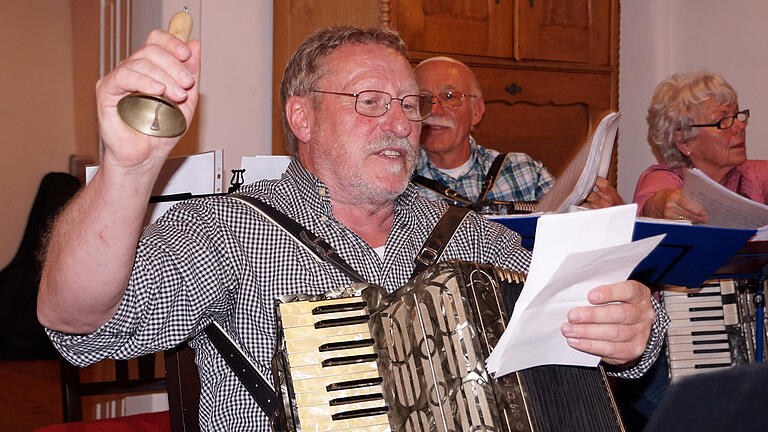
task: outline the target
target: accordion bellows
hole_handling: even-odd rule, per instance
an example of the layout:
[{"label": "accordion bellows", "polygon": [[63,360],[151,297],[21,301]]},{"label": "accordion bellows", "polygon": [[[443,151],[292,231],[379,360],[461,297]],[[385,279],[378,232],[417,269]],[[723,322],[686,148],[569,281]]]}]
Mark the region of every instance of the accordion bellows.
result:
[{"label": "accordion bellows", "polygon": [[330,291],[321,296],[294,295],[277,299],[276,306],[278,329],[277,349],[273,366],[276,382],[283,400],[281,421],[287,431],[329,431],[342,430],[415,432],[421,431],[621,431],[623,427],[602,369],[560,366],[546,366],[528,369],[496,380],[485,370],[485,359],[500,338],[524,283],[525,274],[492,266],[460,261],[446,261],[431,267],[391,294],[376,285],[358,284]]}]

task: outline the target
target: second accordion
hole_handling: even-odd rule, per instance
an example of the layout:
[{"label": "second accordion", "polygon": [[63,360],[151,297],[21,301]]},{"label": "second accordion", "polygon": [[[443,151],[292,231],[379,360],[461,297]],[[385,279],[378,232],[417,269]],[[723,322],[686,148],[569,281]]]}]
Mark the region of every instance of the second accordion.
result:
[{"label": "second accordion", "polygon": [[391,294],[376,285],[360,283],[329,291],[321,296],[300,295],[284,296],[276,301],[276,319],[278,327],[277,351],[273,363],[276,385],[282,399],[280,420],[283,431],[382,431],[405,432],[436,431],[442,432],[475,431],[622,431],[623,427],[603,369],[565,366],[542,366],[528,369],[496,379],[485,370],[485,360],[501,336],[523,286],[525,274],[487,265],[461,261],[446,261],[434,265]]}]

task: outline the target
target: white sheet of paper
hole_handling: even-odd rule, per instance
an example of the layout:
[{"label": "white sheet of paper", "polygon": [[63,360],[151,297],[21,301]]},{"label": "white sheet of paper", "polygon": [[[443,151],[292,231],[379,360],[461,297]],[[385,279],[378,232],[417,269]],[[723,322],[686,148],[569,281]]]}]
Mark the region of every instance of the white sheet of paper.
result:
[{"label": "white sheet of paper", "polygon": [[290,162],[292,156],[270,155],[242,157],[241,162],[241,169],[245,169],[244,175],[244,184],[248,184],[263,179],[277,179],[281,178],[282,174]]},{"label": "white sheet of paper", "polygon": [[[560,214],[547,214],[538,218],[536,230],[536,240],[525,286],[542,287],[551,276],[567,254],[588,250],[592,250],[631,242],[636,212],[636,203],[602,209]],[[516,304],[524,308],[536,292],[524,288]],[[513,313],[510,324],[517,319]]]},{"label": "white sheet of paper", "polygon": [[[604,209],[572,213],[543,215],[538,220],[536,231],[536,242],[527,279],[507,328],[496,347],[486,361],[490,371],[497,371],[502,362],[508,361],[504,356],[513,336],[510,329],[516,327],[529,304],[548,283],[569,254],[631,243],[636,211],[636,203]],[[553,325],[558,331],[564,320],[560,319]],[[585,291],[582,297],[582,304],[587,303]],[[600,269],[589,267],[593,273],[599,273]],[[559,339],[565,340],[562,334]]]},{"label": "white sheet of paper", "polygon": [[592,190],[598,176],[606,177],[610,161],[610,157],[619,125],[620,113],[613,112],[605,115],[590,136],[557,179],[557,181],[550,191],[542,197],[536,207],[536,211],[545,212],[563,213],[571,206],[577,205],[585,199]]},{"label": "white sheet of paper", "polygon": [[594,367],[599,363],[600,357],[579,351],[569,346],[560,329],[562,324],[567,321],[567,314],[570,309],[579,306],[588,306],[587,293],[596,286],[625,280],[640,261],[658,245],[665,235],[659,235],[627,244],[622,244],[596,250],[580,252],[567,255],[549,281],[534,297],[520,315],[520,319],[514,326],[510,325],[505,332],[512,334],[498,356],[501,361],[491,369],[499,377],[518,370],[546,364],[561,364]]},{"label": "white sheet of paper", "polygon": [[710,178],[699,169],[686,169],[684,175],[683,194],[702,206],[707,213],[708,221],[705,225],[710,226],[727,228],[756,229],[768,225],[768,206],[732,192]]},{"label": "white sheet of paper", "polygon": [[[223,151],[219,149],[212,151],[186,156],[175,157],[167,159],[158,175],[152,191],[152,196],[168,195],[182,193],[190,193],[194,195],[217,193],[222,193],[223,159]],[[173,206],[176,202],[149,203],[144,222],[145,225],[153,222]],[[86,185],[90,181],[98,170],[98,166],[87,166],[86,171]]]}]

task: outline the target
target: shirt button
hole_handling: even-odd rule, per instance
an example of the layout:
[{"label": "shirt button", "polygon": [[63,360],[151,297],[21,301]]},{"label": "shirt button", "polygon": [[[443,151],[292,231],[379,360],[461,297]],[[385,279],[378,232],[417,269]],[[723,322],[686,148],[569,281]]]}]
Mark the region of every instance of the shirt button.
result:
[{"label": "shirt button", "polygon": [[318,193],[320,196],[324,196],[326,195],[326,191],[325,188],[318,188]]},{"label": "shirt button", "polygon": [[322,215],[320,218],[321,221],[323,222],[327,222],[328,220],[327,216],[326,215]]}]

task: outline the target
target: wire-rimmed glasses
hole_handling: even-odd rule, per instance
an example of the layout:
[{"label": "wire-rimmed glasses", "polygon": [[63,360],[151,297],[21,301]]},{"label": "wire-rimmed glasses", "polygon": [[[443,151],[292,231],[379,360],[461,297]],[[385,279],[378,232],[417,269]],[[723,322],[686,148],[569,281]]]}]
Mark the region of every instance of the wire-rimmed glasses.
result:
[{"label": "wire-rimmed glasses", "polygon": [[438,99],[443,106],[445,106],[454,108],[462,106],[466,97],[477,97],[477,95],[471,94],[455,91],[449,91],[447,92],[439,93],[438,95],[434,95],[433,98]]},{"label": "wire-rimmed glasses", "polygon": [[386,92],[375,90],[367,90],[356,93],[349,93],[326,91],[313,89],[312,91],[316,93],[329,94],[353,97],[355,98],[355,111],[359,114],[369,117],[376,117],[383,116],[390,108],[393,100],[397,100],[400,104],[405,118],[411,121],[423,121],[430,115],[432,106],[432,96],[427,94],[410,95],[406,95],[400,98],[394,97]]}]

